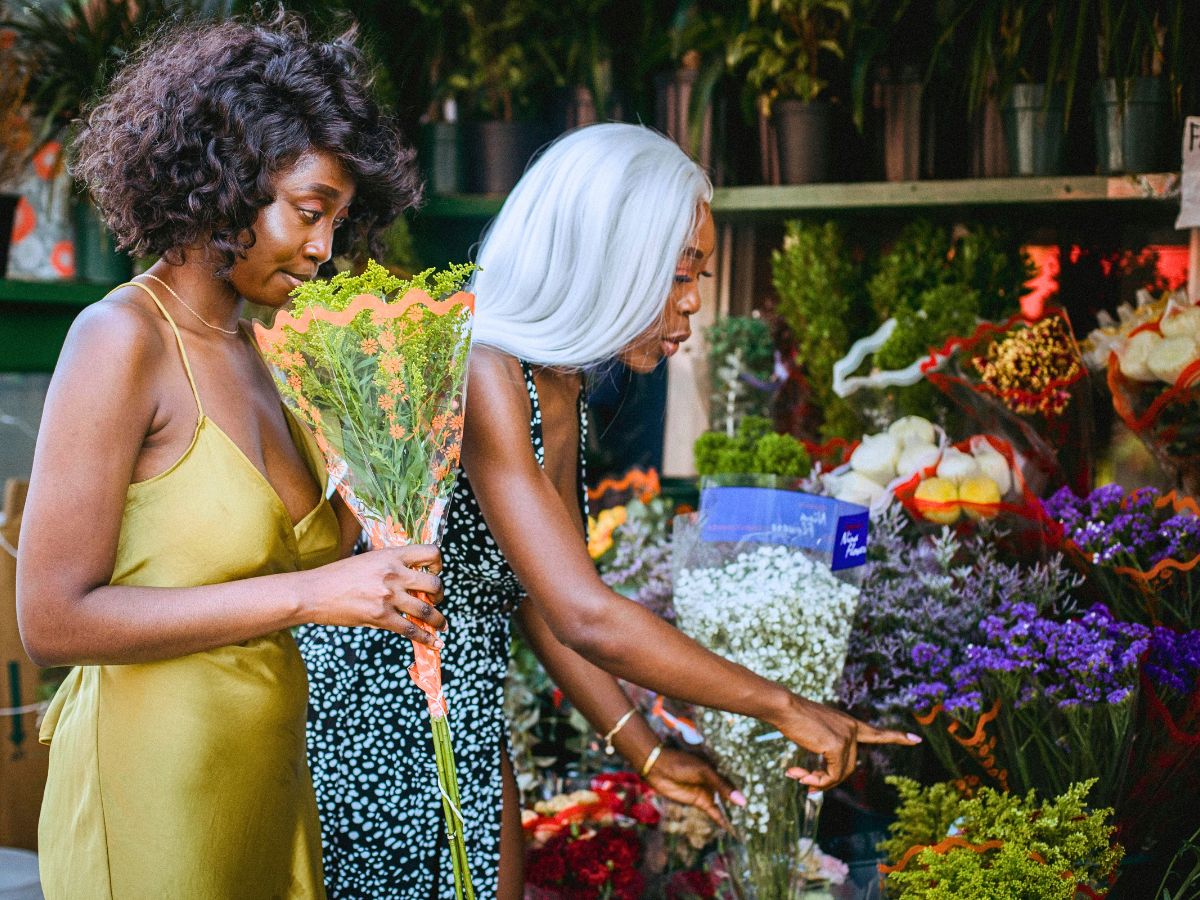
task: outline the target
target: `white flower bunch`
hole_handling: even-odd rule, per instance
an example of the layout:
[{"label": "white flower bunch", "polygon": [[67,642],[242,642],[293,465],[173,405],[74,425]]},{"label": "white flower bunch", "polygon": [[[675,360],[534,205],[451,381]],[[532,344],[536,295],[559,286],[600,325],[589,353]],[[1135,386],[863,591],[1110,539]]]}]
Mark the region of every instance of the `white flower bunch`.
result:
[{"label": "white flower bunch", "polygon": [[[674,600],[680,626],[702,645],[812,700],[825,703],[832,700],[843,669],[859,588],[836,577],[824,563],[786,545],[758,544],[739,549],[735,556],[722,564],[707,551],[702,565],[681,568],[676,578]],[[749,802],[745,810],[734,810],[740,828],[766,834],[773,814],[791,816],[795,810],[779,808],[778,796],[788,787],[783,772],[788,765],[801,762],[794,747],[781,738],[758,740],[774,730],[766,723],[718,711],[701,709],[700,723],[707,742],[727,772],[739,783]]]}]

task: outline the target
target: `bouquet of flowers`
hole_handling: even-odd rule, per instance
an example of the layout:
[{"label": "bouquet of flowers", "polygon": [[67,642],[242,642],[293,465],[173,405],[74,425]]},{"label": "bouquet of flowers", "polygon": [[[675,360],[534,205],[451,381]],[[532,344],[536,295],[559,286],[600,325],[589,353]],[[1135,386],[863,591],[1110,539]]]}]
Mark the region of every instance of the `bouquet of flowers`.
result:
[{"label": "bouquet of flowers", "polygon": [[1177,471],[1185,490],[1192,493],[1200,489],[1200,355],[1200,308],[1177,296],[1169,299],[1159,316],[1138,324],[1113,342],[1107,365],[1107,375],[1115,410],[1128,427],[1170,468]]},{"label": "bouquet of flowers", "polygon": [[1151,845],[1155,840],[1178,829],[1184,823],[1200,820],[1200,782],[1194,777],[1200,762],[1200,631],[1178,632],[1157,626],[1153,631],[1142,665],[1141,694],[1129,771],[1134,774],[1125,797],[1120,804],[1122,841],[1132,849]]},{"label": "bouquet of flowers", "polygon": [[924,711],[916,717],[935,753],[969,785],[983,778],[1004,790],[1036,790],[1043,796],[1057,796],[1072,783],[1090,778],[1099,779],[1097,803],[1111,806],[1120,796],[1134,720],[1140,656],[1149,646],[1149,628],[1116,621],[1103,605],[1096,605],[1080,617],[1062,622],[1040,615],[1032,604],[1013,600],[982,620],[979,631],[958,664],[946,649],[933,643],[917,644],[911,652],[914,666],[925,668],[925,677],[908,688],[913,708]]},{"label": "bouquet of flowers", "polygon": [[[674,600],[680,627],[706,647],[816,701],[831,701],[844,658],[859,590],[833,571],[865,562],[867,510],[828,498],[755,487],[709,486],[703,490],[699,515],[676,518],[674,547],[676,576]],[[796,751],[764,722],[702,708],[699,723],[706,742],[725,770],[741,783],[748,805],[730,810],[745,848],[745,865],[733,866],[761,898],[787,898],[805,882],[801,867],[811,842],[820,800],[784,774]]]},{"label": "bouquet of flowers", "polygon": [[527,898],[534,900],[554,900],[560,898],[635,900],[641,896],[645,881],[638,869],[642,854],[642,833],[659,822],[659,814],[640,778],[632,773],[607,773],[593,778],[588,788],[536,803],[534,809],[522,814],[527,843]]},{"label": "bouquet of flowers", "polygon": [[880,846],[892,861],[880,868],[887,876],[888,893],[904,900],[934,900],[938,898],[1035,897],[1047,900],[1072,900],[1079,895],[1096,899],[1114,875],[1124,850],[1112,841],[1115,829],[1106,822],[1112,810],[1094,808],[1086,800],[1095,781],[1072,783],[1059,795],[1040,802],[1032,790],[1023,796],[982,788],[972,797],[964,796],[954,784],[934,784],[926,788],[907,778],[891,778],[901,794],[896,823],[890,826],[891,837]]},{"label": "bouquet of flowers", "polygon": [[1101,486],[1082,499],[1065,488],[1052,495],[1045,504],[1049,514],[1061,523],[1068,552],[1104,592],[1109,605],[1120,617],[1149,624],[1162,624],[1189,629],[1200,627],[1200,512],[1194,500],[1145,488],[1126,493],[1118,484]]},{"label": "bouquet of flowers", "polygon": [[838,687],[838,699],[855,715],[883,727],[906,728],[911,719],[911,686],[924,680],[928,668],[913,662],[913,652],[919,644],[936,646],[956,664],[966,660],[967,648],[976,641],[981,621],[1014,596],[1032,604],[1039,614],[1067,614],[1074,610],[1074,593],[1083,580],[1059,555],[1037,565],[1002,560],[989,523],[973,533],[961,534],[947,527],[931,535],[914,528],[899,504],[893,504],[873,520],[869,556],[843,674]]},{"label": "bouquet of flowers", "polygon": [[[1036,321],[1017,314],[1000,324],[982,323],[968,337],[951,339],[939,354],[931,355],[924,365],[928,380],[989,431],[1000,434],[1021,451],[1029,469],[1025,474],[1038,490],[1047,481],[1080,485],[1090,484],[1089,439],[1091,416],[1087,371],[1064,310],[1049,307]],[[940,365],[946,357],[950,364]]]},{"label": "bouquet of flowers", "polygon": [[[473,297],[460,291],[472,266],[453,266],[441,273],[429,270],[403,282],[372,261],[361,275],[341,273],[328,280],[314,280],[296,288],[291,312],[280,312],[271,328],[256,327],[258,343],[275,376],[284,398],[314,432],[337,490],[364,527],[373,547],[437,542],[444,526],[460,454]],[[445,700],[442,693],[439,653],[416,643],[410,677],[425,694],[431,718],[440,792],[451,847],[456,895],[472,898]]]}]

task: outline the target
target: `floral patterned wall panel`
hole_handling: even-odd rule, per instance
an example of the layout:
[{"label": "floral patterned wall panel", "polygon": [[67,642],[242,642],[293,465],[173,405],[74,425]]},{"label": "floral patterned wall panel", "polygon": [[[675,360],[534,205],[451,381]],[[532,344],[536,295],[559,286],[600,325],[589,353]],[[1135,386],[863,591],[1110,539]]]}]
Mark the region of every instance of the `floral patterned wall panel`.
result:
[{"label": "floral patterned wall panel", "polygon": [[62,163],[62,144],[51,140],[35,155],[24,176],[9,188],[20,196],[15,213],[7,271],[7,278],[22,280],[58,280],[74,278],[75,273],[74,234],[70,213],[71,180]]}]

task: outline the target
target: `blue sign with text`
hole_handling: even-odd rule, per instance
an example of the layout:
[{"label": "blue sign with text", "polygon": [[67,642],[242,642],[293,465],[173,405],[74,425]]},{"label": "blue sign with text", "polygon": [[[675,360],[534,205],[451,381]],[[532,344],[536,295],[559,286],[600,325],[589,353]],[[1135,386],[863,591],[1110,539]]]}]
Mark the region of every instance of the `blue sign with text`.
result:
[{"label": "blue sign with text", "polygon": [[701,539],[710,542],[754,542],[780,544],[827,554],[833,571],[855,567],[865,563],[869,529],[869,515],[866,508],[834,499],[793,491],[754,487],[717,486],[705,488],[701,493],[700,508],[702,523]]}]

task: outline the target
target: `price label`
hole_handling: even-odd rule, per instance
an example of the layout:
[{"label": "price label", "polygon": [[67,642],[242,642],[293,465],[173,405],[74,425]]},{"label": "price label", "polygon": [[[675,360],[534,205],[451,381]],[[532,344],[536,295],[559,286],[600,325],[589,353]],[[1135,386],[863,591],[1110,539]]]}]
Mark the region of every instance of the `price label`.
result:
[{"label": "price label", "polygon": [[1192,116],[1186,118],[1183,131],[1182,154],[1181,207],[1175,228],[1193,228],[1200,227],[1200,116]]}]

